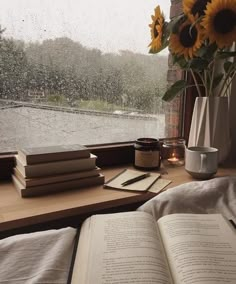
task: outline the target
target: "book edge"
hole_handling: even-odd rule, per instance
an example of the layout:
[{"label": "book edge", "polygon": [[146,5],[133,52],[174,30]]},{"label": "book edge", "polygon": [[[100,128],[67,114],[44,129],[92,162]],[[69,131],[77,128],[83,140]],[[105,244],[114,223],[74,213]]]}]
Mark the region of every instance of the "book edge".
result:
[{"label": "book edge", "polygon": [[[13,174],[12,176],[13,182],[15,178],[17,180],[16,181],[22,185],[22,188],[15,186],[18,192],[20,193],[21,197],[31,197],[56,193],[65,191],[69,190],[73,190],[98,185],[102,185],[104,182],[104,178],[105,178],[103,174],[99,174],[98,176],[72,180],[68,181],[51,184],[36,186],[25,188],[17,178]],[[73,185],[72,187],[65,188],[57,188],[53,187],[45,189],[46,186],[52,186],[64,184],[65,186],[70,182],[76,181],[77,180],[81,181],[86,183]]]},{"label": "book edge", "polygon": [[[24,178],[34,178],[42,176],[46,176],[73,172],[69,170],[63,171],[57,169],[61,168],[65,169],[66,168],[77,167],[77,168],[74,172],[80,171],[85,170],[90,170],[96,167],[96,162],[97,156],[93,154],[90,153],[90,157],[89,158],[79,159],[73,159],[69,160],[57,161],[47,163],[43,163],[31,165],[23,165],[17,154],[15,157],[16,164],[16,168],[20,171]],[[49,170],[49,174],[46,174],[45,171],[48,172]],[[49,166],[49,168],[46,167]],[[85,163],[87,162],[88,164]],[[57,168],[56,170],[54,169]]]},{"label": "book edge", "polygon": [[[100,168],[96,166],[94,169],[89,170],[85,170],[74,172],[67,173],[63,174],[58,174],[47,176],[39,176],[41,177],[30,178],[24,177],[17,167],[13,167],[13,175],[17,177],[24,187],[30,187],[43,185],[57,183],[78,179],[93,177],[99,176],[101,172],[101,168]],[[79,176],[75,177],[75,175],[83,174],[81,173],[87,173],[88,175],[77,177]],[[55,179],[60,178],[57,180]],[[62,179],[64,178],[65,180]]]},{"label": "book edge", "polygon": [[[90,151],[86,146],[78,144],[74,144],[72,145],[60,145],[37,147],[27,147],[18,149],[18,153],[19,153],[23,154],[23,156],[33,156],[46,155],[55,154],[66,153],[89,152],[90,154]],[[59,148],[65,147],[68,146],[68,149],[55,151],[56,150],[52,151],[37,153],[33,153],[31,154],[27,152],[27,149],[43,149],[54,148],[58,147]],[[69,147],[72,147],[75,146],[82,148],[81,149],[71,150],[69,150]]]},{"label": "book edge", "polygon": [[71,284],[72,278],[74,267],[78,247],[79,239],[81,228],[82,224],[77,230],[74,243],[72,255],[70,264],[68,276],[67,280],[67,284]]}]

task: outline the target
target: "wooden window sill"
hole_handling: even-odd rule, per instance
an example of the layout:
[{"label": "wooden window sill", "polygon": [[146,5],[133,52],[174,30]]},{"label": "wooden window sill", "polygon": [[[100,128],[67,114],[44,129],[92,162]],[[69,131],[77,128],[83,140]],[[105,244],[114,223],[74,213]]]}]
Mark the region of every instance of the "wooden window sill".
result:
[{"label": "wooden window sill", "polygon": [[[86,145],[90,150],[94,154],[98,157],[96,162],[97,166],[101,167],[108,166],[114,166],[128,164],[134,164],[134,141],[129,141],[127,142],[122,142],[105,144],[93,145]],[[15,163],[14,160],[14,155],[18,152],[13,152],[7,153],[0,154],[0,180],[10,180],[13,167]],[[160,144],[162,144],[163,139],[160,139]],[[161,155],[165,155],[164,151]],[[175,137],[171,139],[176,139]]]},{"label": "wooden window sill", "polygon": [[[28,198],[21,198],[11,182],[11,181],[1,182],[0,189],[1,194],[0,205],[0,237],[3,238],[18,233],[35,231],[53,228],[59,228],[67,226],[73,226],[78,227],[85,218],[93,214],[133,210],[156,195],[150,192],[144,193],[138,193],[115,190],[105,189],[101,186],[94,186],[89,188],[77,189],[38,197]],[[183,167],[167,168],[168,174],[162,176],[173,181],[166,189],[179,185],[183,183],[192,181],[191,176],[187,174]],[[117,166],[102,168],[102,172],[107,180],[115,175],[125,168],[132,168],[131,164],[124,166]],[[218,172],[216,176],[218,177],[222,176],[235,175],[235,166],[230,166],[223,168],[219,168]]]}]

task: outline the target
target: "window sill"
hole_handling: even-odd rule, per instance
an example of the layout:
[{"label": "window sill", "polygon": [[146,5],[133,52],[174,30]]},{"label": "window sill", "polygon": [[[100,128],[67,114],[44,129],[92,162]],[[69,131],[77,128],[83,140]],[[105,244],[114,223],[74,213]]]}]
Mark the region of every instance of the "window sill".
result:
[{"label": "window sill", "polygon": [[[93,154],[97,156],[97,161],[96,163],[98,167],[114,166],[128,164],[134,164],[134,141],[128,141],[126,142],[121,142],[105,144],[93,145],[86,145],[90,150]],[[6,153],[0,154],[0,180],[4,180],[11,179],[11,174],[15,163],[14,160],[14,155],[18,152],[12,152],[10,153]],[[162,156],[165,156],[165,152],[163,150]],[[160,139],[160,144],[162,144],[163,139]]]},{"label": "window sill", "polygon": [[[9,236],[18,233],[43,230],[46,229],[59,228],[67,226],[73,226],[78,227],[81,222],[88,216],[93,214],[108,213],[134,210],[157,194],[149,192],[144,193],[140,193],[117,190],[104,189],[102,185],[60,192],[52,194],[29,198],[21,198],[10,181],[1,182],[1,192],[0,207],[5,208],[0,214],[0,238]],[[183,167],[168,168],[168,175],[163,176],[173,182],[164,189],[172,188],[184,183],[195,180],[186,172]],[[124,166],[108,167],[102,169],[102,173],[105,175],[105,179],[108,180],[125,168],[132,168],[132,165],[122,165]],[[220,167],[217,173],[216,177],[231,176],[235,176],[235,164],[227,167]]]}]

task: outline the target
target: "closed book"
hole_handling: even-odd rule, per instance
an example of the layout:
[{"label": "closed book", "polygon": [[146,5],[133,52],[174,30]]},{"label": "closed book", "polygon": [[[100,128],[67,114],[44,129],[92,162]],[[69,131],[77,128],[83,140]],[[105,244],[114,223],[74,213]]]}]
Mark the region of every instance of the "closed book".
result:
[{"label": "closed book", "polygon": [[12,169],[14,174],[22,184],[23,186],[27,188],[28,187],[46,184],[48,184],[60,182],[82,178],[97,176],[100,174],[101,169],[97,167],[94,168],[94,169],[76,172],[69,173],[65,174],[55,175],[42,177],[30,178],[24,178],[20,172],[16,168]]},{"label": "closed book", "polygon": [[75,145],[63,145],[53,146],[41,147],[23,148],[18,150],[18,154],[21,160],[24,164],[33,164],[50,162],[63,160],[76,159],[83,158],[87,158],[91,155],[89,149],[82,145],[77,144]]},{"label": "closed book", "polygon": [[22,197],[29,197],[52,193],[74,189],[91,186],[104,184],[104,175],[100,174],[98,176],[82,178],[78,179],[61,182],[50,184],[35,186],[30,187],[26,188],[24,186],[20,181],[15,175],[12,175],[13,184],[21,196]]},{"label": "closed book", "polygon": [[52,162],[48,163],[43,163],[32,165],[28,165],[23,162],[17,154],[16,157],[16,166],[17,170],[21,173],[24,178],[30,178],[46,176],[54,175],[59,174],[63,174],[81,171],[94,169],[96,166],[96,156],[92,154],[91,153],[89,158],[77,159],[68,160]]}]

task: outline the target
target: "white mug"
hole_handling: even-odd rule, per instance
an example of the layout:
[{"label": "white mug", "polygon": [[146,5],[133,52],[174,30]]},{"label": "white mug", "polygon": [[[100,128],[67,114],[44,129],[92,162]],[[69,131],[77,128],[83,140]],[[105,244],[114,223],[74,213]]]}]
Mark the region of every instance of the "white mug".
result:
[{"label": "white mug", "polygon": [[185,153],[185,169],[189,174],[195,178],[200,179],[207,179],[211,177],[217,172],[218,164],[218,150],[217,148],[209,147],[199,147],[196,146],[192,147],[186,148]]}]

